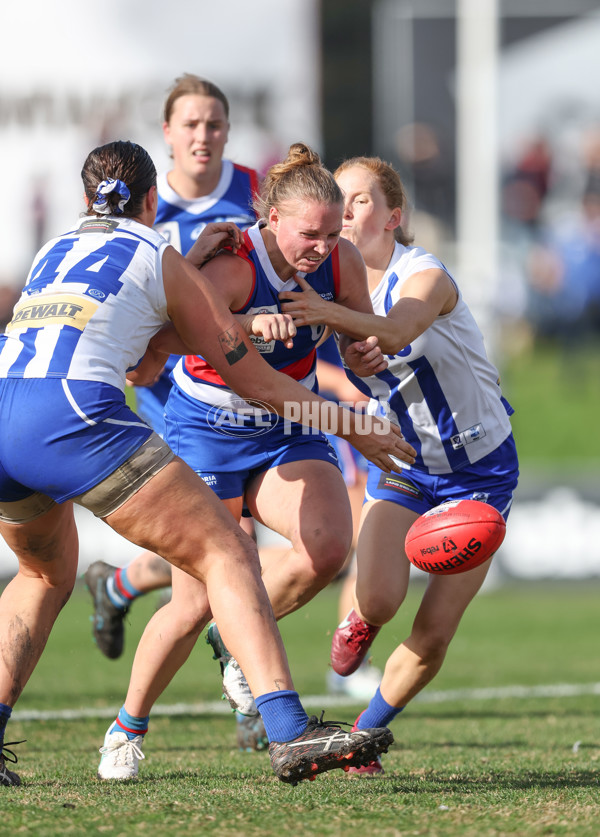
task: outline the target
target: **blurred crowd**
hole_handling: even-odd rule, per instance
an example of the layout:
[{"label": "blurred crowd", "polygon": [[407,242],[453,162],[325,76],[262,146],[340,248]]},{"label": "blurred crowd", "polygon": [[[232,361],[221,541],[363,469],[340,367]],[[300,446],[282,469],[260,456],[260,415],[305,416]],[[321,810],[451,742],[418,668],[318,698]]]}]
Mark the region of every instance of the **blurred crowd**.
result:
[{"label": "blurred crowd", "polygon": [[503,174],[501,196],[503,254],[506,261],[500,265],[500,288],[503,281],[502,270],[512,271],[512,283],[516,288],[514,310],[505,313],[526,322],[533,338],[557,341],[566,347],[575,347],[600,337],[600,127],[584,131],[578,138],[570,165],[566,167],[549,139],[542,136],[533,138]]},{"label": "blurred crowd", "polygon": [[[500,243],[497,285],[493,296],[493,314],[503,325],[505,348],[513,354],[540,341],[550,341],[564,348],[575,348],[600,339],[600,126],[591,126],[572,133],[567,146],[558,131],[532,136],[502,162],[500,175]],[[435,252],[444,252],[445,245],[455,243],[455,192],[454,163],[439,131],[432,125],[416,123],[402,127],[396,138],[399,166],[409,189],[413,205],[411,226],[416,235],[415,242]]]}]

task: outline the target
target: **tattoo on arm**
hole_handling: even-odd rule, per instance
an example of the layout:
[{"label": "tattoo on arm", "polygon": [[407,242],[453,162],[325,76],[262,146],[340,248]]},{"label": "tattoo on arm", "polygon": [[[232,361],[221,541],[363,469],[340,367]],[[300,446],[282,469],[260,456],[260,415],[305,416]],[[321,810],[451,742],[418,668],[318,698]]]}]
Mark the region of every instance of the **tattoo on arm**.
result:
[{"label": "tattoo on arm", "polygon": [[229,365],[233,365],[244,357],[248,350],[244,343],[237,326],[224,332],[219,335],[219,340],[226,359]]}]

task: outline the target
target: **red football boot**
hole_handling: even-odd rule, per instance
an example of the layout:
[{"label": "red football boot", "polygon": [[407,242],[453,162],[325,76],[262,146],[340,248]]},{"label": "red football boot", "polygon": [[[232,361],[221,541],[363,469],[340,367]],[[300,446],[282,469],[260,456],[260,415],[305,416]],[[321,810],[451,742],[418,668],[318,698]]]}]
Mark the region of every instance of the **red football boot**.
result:
[{"label": "red football boot", "polygon": [[331,664],[335,672],[342,676],[348,676],[356,671],[364,659],[381,626],[373,626],[363,621],[356,612],[352,609],[346,618],[342,621],[333,634],[331,649]]}]

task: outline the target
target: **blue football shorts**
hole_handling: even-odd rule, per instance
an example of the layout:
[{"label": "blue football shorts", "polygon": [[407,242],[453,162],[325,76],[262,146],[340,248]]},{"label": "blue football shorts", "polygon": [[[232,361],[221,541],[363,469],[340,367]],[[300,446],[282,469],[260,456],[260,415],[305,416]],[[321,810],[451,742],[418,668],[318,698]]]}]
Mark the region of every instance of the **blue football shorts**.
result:
[{"label": "blue football shorts", "polygon": [[84,493],[102,481],[133,455],[154,433],[126,404],[124,395],[118,388],[104,383],[58,379],[25,379],[0,379],[0,502],[17,502],[38,492],[60,503]]},{"label": "blue football shorts", "polygon": [[164,410],[172,385],[170,374],[180,357],[171,355],[168,359],[163,370],[155,384],[150,387],[135,386],[136,406],[136,412],[160,437],[165,438]]},{"label": "blue football shorts", "polygon": [[222,500],[243,496],[250,480],[267,470],[286,463],[304,460],[319,460],[329,462],[339,468],[337,456],[324,434],[294,422],[285,421],[277,415],[266,414],[257,421],[248,416],[241,417],[189,397],[175,385],[171,390],[165,411],[166,440],[170,448],[189,465]]},{"label": "blue football shorts", "polygon": [[365,502],[372,500],[386,500],[408,508],[420,515],[445,501],[461,499],[474,499],[489,503],[507,519],[519,477],[518,460],[512,433],[499,447],[477,462],[458,471],[446,474],[431,475],[413,467],[403,468],[401,472],[386,473],[369,462]]}]

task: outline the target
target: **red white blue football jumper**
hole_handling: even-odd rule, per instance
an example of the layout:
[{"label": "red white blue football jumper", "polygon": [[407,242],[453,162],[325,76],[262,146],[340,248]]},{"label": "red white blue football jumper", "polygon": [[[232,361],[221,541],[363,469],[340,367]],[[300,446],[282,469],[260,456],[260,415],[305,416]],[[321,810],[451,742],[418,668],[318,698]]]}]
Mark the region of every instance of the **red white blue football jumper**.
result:
[{"label": "red white blue football jumper", "polygon": [[[256,222],[256,215],[252,206],[253,199],[259,188],[259,177],[255,170],[234,163],[230,160],[223,159],[219,182],[211,194],[191,200],[182,199],[170,186],[166,172],[158,178],[158,205],[155,227],[176,250],[186,255],[206,225],[211,222],[231,221],[244,230]],[[164,435],[164,407],[171,387],[170,374],[178,359],[177,355],[168,360],[164,371],[153,387],[136,387],[137,408],[140,414],[160,435]]]},{"label": "red white blue football jumper", "polygon": [[160,176],[157,183],[159,199],[155,227],[178,251],[185,255],[197,239],[207,223],[214,222],[231,221],[242,229],[246,229],[257,221],[252,205],[253,199],[259,188],[259,179],[256,171],[223,159],[220,180],[214,191],[208,195],[190,200],[182,198],[169,186],[167,173]]},{"label": "red white blue football jumper", "polygon": [[[244,401],[230,389],[211,366],[200,356],[187,356],[178,362],[172,375],[174,383],[166,408],[167,441],[171,447],[218,492],[222,472],[249,475],[285,461],[316,458],[337,463],[335,455],[323,435],[293,422],[287,422],[269,410],[257,408]],[[252,272],[252,286],[246,302],[236,313],[256,314],[281,311],[279,294],[287,290],[296,292],[301,290],[294,277],[283,282],[272,267],[260,230],[261,221],[244,233],[244,244],[236,256],[247,262]],[[261,337],[250,337],[264,359],[274,368],[298,381],[312,391],[317,391],[316,370],[316,348],[325,326],[307,326],[299,328],[290,350],[280,341],[265,342]],[[339,257],[337,248],[314,273],[301,274],[324,299],[333,300],[339,295]],[[235,490],[230,486],[222,496],[241,496],[244,480],[236,482]]]}]

